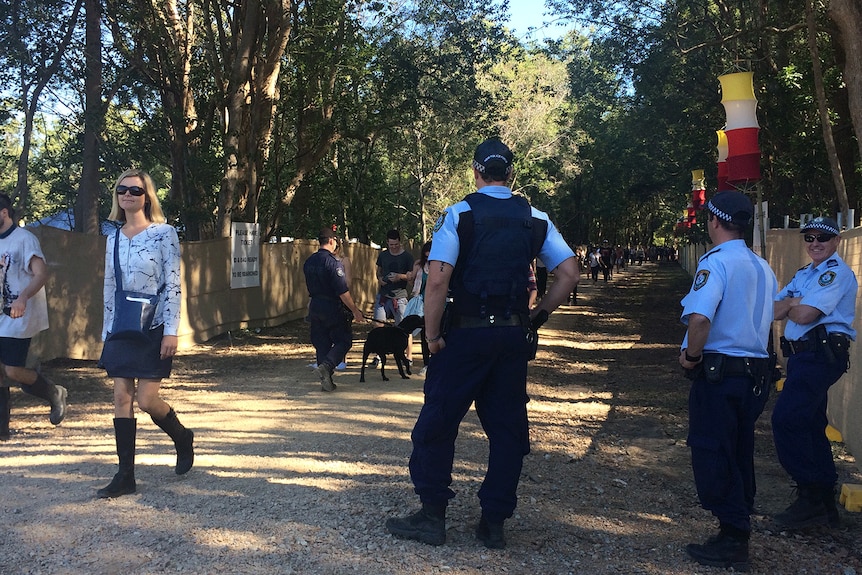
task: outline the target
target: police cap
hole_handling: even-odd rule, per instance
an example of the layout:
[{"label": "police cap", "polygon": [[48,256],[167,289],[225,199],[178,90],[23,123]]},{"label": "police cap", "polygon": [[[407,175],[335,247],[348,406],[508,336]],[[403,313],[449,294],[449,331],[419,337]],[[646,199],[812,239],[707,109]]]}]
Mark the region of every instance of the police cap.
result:
[{"label": "police cap", "polygon": [[722,221],[729,222],[737,225],[746,226],[751,224],[753,217],[753,205],[750,199],[743,193],[736,191],[721,191],[714,195],[707,204],[707,209]]}]

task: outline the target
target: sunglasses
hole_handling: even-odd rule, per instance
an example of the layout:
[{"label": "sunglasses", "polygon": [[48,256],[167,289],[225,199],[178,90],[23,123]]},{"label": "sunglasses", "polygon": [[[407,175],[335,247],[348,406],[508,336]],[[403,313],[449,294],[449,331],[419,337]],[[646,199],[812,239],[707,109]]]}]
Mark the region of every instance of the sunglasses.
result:
[{"label": "sunglasses", "polygon": [[808,243],[813,243],[815,240],[820,243],[825,243],[831,240],[836,237],[836,235],[827,233],[816,234],[818,235],[810,234],[806,234],[804,237],[804,241]]},{"label": "sunglasses", "polygon": [[119,196],[125,195],[127,193],[137,197],[141,196],[145,194],[145,189],[141,187],[137,186],[127,186],[119,185],[116,189],[116,194]]}]

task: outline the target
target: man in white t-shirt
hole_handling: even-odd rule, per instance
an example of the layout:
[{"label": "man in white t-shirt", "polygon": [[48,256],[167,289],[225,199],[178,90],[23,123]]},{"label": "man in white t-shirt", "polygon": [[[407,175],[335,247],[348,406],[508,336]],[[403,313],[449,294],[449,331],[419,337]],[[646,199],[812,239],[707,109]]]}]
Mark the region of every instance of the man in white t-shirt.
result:
[{"label": "man in white t-shirt", "polygon": [[48,274],[46,262],[38,240],[32,233],[16,225],[11,199],[5,194],[0,194],[0,288],[2,292],[2,312],[0,316],[0,440],[9,440],[10,400],[10,380],[18,383],[24,392],[47,401],[51,405],[50,422],[56,426],[65,418],[67,406],[67,390],[50,382],[33,370],[25,367],[31,339],[34,335],[48,328],[47,302],[44,287]]}]

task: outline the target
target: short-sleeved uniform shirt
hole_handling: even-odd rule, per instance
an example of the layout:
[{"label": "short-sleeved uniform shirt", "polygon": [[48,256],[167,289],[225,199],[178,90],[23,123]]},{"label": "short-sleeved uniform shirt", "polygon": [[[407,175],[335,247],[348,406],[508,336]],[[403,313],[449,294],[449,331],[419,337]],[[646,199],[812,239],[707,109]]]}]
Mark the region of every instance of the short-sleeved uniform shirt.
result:
[{"label": "short-sleeved uniform shirt", "polygon": [[[736,357],[767,357],[768,337],[773,316],[773,300],[777,291],[777,280],[767,262],[752,252],[741,238],[721,243],[701,257],[690,292],[682,300],[683,312],[680,320],[686,325],[691,314],[696,313],[704,316],[710,320],[711,326],[703,352],[718,353]],[[681,348],[688,348],[687,333]]]},{"label": "short-sleeved uniform shirt", "polygon": [[307,289],[313,301],[315,297],[333,300],[339,300],[341,295],[348,291],[348,286],[346,280],[346,275],[343,265],[332,253],[325,249],[320,249],[306,260],[303,266]]},{"label": "short-sleeved uniform shirt", "polygon": [[[0,276],[2,276],[2,304],[4,309],[10,307],[12,303],[30,283],[34,275],[31,268],[31,260],[35,257],[45,260],[39,241],[30,231],[13,225],[4,236],[0,237]],[[32,295],[27,302],[26,310],[22,317],[13,319],[4,313],[0,313],[0,337],[27,339],[48,328],[47,300],[44,286],[39,291]]]},{"label": "short-sleeved uniform shirt", "polygon": [[855,301],[858,288],[857,278],[852,270],[836,253],[816,266],[812,262],[798,270],[789,284],[780,290],[775,299],[779,301],[790,297],[802,297],[801,304],[817,308],[823,315],[812,324],[799,324],[789,319],[786,324],[784,335],[789,340],[803,339],[808,331],[820,325],[825,325],[828,333],[844,333],[855,341],[856,331],[851,327],[855,316]]},{"label": "short-sleeved uniform shirt", "polygon": [[[431,251],[429,256],[429,260],[446,262],[454,267],[458,259],[460,248],[460,242],[457,230],[460,214],[471,210],[468,203],[462,200],[446,209],[435,224]],[[574,256],[574,252],[566,243],[559,232],[550,220],[546,213],[531,207],[531,216],[548,222],[545,240],[538,255],[545,264],[548,270],[554,271],[564,260]],[[512,196],[511,190],[504,186],[484,186],[477,191],[498,199],[506,199]]]}]

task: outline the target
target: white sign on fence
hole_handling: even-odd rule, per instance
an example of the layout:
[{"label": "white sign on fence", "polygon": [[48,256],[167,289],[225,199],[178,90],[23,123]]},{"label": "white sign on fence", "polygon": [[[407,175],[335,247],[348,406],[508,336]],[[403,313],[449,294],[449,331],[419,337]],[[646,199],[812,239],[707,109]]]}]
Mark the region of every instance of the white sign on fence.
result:
[{"label": "white sign on fence", "polygon": [[259,224],[249,223],[231,222],[231,289],[254,287],[260,286],[260,261]]}]

